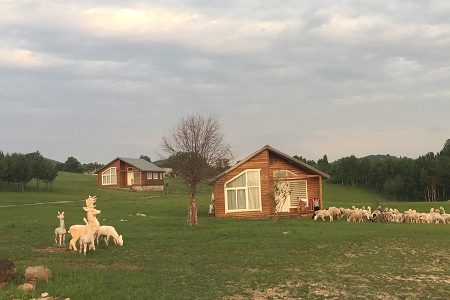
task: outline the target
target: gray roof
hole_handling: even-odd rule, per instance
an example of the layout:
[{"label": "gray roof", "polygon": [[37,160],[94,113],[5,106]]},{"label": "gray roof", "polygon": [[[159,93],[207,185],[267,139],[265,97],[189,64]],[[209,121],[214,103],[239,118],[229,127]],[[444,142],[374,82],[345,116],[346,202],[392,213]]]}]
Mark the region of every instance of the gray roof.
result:
[{"label": "gray roof", "polygon": [[165,172],[165,170],[161,168],[160,168],[146,160],[142,159],[128,158],[119,157],[116,159],[120,159],[120,160],[125,162],[142,171],[149,172]]},{"label": "gray roof", "polygon": [[215,181],[236,168],[248,161],[252,158],[265,150],[268,150],[279,155],[280,156],[297,165],[305,168],[321,176],[326,179],[330,178],[330,176],[324,172],[321,171],[309,165],[286,154],[268,145],[266,145],[260,149],[244,159],[227,170],[217,176],[211,180],[211,182],[215,182]]}]

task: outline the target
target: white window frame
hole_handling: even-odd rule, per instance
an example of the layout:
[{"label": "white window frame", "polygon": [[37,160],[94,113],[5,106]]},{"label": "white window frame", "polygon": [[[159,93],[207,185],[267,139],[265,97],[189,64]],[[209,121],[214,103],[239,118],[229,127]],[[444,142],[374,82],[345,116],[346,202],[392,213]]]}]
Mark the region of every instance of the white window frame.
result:
[{"label": "white window frame", "polygon": [[147,172],[147,179],[152,179],[153,177],[153,176],[152,172]]},{"label": "white window frame", "polygon": [[102,173],[102,185],[117,185],[117,168],[115,167],[111,167],[109,168],[103,172]]},{"label": "white window frame", "polygon": [[[248,169],[240,173],[228,181],[224,183],[225,205],[225,213],[230,213],[248,211],[262,211],[261,182],[261,177],[260,173],[261,169]],[[244,209],[228,209],[228,191],[231,190],[237,190],[240,189],[244,189],[245,191],[246,208]],[[249,188],[256,188],[254,187],[258,187],[259,204],[259,208],[254,209],[250,209],[248,208],[249,204],[249,200],[248,191]],[[244,174],[245,172],[246,176],[246,186],[244,187],[234,187],[226,188],[227,184]],[[257,171],[258,173],[258,186],[247,186],[248,183],[247,178],[247,172],[249,172],[250,171]]]}]

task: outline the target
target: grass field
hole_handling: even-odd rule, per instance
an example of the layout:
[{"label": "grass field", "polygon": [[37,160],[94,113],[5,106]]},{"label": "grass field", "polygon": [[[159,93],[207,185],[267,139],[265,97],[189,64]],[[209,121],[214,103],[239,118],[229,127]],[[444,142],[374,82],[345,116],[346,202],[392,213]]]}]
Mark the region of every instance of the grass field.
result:
[{"label": "grass field", "polygon": [[[199,211],[199,224],[192,229],[186,225],[188,198],[187,190],[181,182],[168,178],[171,194],[152,192],[135,192],[98,188],[95,176],[60,172],[53,186],[53,192],[40,191],[30,182],[26,193],[17,192],[17,187],[8,186],[4,183],[0,192],[0,255],[15,261],[20,274],[29,266],[44,265],[52,271],[53,277],[50,283],[39,282],[35,292],[16,291],[17,283],[12,281],[5,290],[0,290],[0,299],[30,299],[45,291],[54,296],[68,297],[72,300],[109,299],[376,299],[450,299],[450,241],[449,237],[450,224],[349,223],[345,221],[326,222],[309,219],[280,219],[277,225],[271,219],[217,219],[207,217],[212,187],[201,186],[197,199]],[[97,250],[89,252],[87,257],[54,244],[54,229],[59,226],[57,211],[65,211],[66,230],[72,224],[82,224],[86,213],[82,208],[88,195],[97,195],[96,208],[102,211],[97,217],[102,225],[112,225],[123,235],[124,247],[100,244]],[[338,187],[324,182],[324,205],[348,207],[379,204],[404,210],[411,208],[426,212],[432,207],[442,206],[450,212],[449,202],[432,203],[412,202],[390,202],[376,194],[359,189]],[[146,217],[135,216],[137,212],[146,214]]]}]

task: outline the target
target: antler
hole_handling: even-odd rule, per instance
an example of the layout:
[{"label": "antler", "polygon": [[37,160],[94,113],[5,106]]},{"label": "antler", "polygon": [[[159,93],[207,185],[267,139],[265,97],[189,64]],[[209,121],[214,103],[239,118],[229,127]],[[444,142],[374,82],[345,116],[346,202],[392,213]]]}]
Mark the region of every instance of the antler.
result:
[{"label": "antler", "polygon": [[92,196],[88,195],[90,196],[86,199],[86,206],[89,208],[93,208],[95,207],[94,203],[95,203],[97,199],[96,200],[96,196]]}]

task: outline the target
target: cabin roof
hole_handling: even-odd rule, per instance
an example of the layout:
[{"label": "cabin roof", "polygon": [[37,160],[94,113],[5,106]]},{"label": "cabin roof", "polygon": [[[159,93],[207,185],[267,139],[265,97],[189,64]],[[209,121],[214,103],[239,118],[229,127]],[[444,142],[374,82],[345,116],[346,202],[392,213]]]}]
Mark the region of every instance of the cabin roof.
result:
[{"label": "cabin roof", "polygon": [[106,163],[105,167],[111,164],[116,160],[120,160],[134,167],[139,170],[146,172],[165,172],[165,170],[159,167],[148,161],[143,159],[127,158],[122,157],[118,157],[113,160],[107,164]]},{"label": "cabin roof", "polygon": [[247,157],[228,169],[212,179],[211,182],[212,183],[233,170],[242,165],[253,158],[254,157],[264,151],[267,150],[276,154],[287,160],[295,165],[305,168],[311,171],[312,172],[322,176],[322,177],[326,179],[330,178],[330,175],[326,174],[326,173],[321,171],[318,169],[311,166],[280,151],[268,145],[266,145],[252,154]]}]

